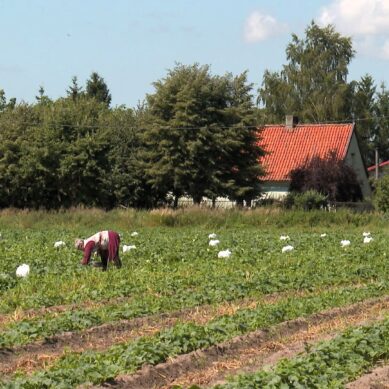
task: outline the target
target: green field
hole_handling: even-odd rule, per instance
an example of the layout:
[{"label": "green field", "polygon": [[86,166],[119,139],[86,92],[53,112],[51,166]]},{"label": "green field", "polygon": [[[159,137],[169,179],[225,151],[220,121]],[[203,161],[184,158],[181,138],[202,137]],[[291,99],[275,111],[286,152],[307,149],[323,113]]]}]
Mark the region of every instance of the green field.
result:
[{"label": "green field", "polygon": [[[159,314],[166,314],[196,307],[217,306],[226,302],[256,301],[256,307],[242,307],[232,314],[216,316],[205,323],[179,322],[150,335],[111,345],[103,350],[86,350],[76,353],[70,350],[44,369],[38,369],[27,376],[25,371],[14,372],[3,379],[3,387],[69,387],[89,382],[102,383],[120,374],[133,373],[146,363],[154,365],[175,356],[212,345],[255,330],[331,308],[386,295],[389,289],[388,231],[385,218],[379,215],[343,212],[283,213],[278,210],[236,211],[206,211],[202,210],[145,212],[121,211],[75,210],[57,213],[4,211],[0,216],[1,249],[0,278],[0,348],[12,348],[31,344],[68,331],[82,331],[95,326]],[[103,273],[97,268],[80,266],[81,253],[73,248],[74,237],[88,237],[100,229],[116,229],[121,235],[123,244],[137,246],[132,251],[121,253],[123,268],[119,270],[113,267]],[[14,276],[17,266],[24,263],[30,265],[30,273],[25,279]],[[209,246],[209,233],[216,233],[220,243],[215,247]],[[232,252],[230,258],[218,259],[218,251],[228,249]],[[368,230],[374,240],[365,245],[362,234]],[[264,302],[269,295],[280,296],[273,303]],[[281,253],[284,245],[292,245],[294,249],[287,253]],[[67,243],[65,247],[55,248],[54,243],[61,240]],[[351,241],[350,246],[341,247],[340,241],[346,239]],[[290,240],[280,240],[280,235],[288,235]],[[65,305],[60,311],[54,308]],[[136,230],[137,236],[130,235]]]}]

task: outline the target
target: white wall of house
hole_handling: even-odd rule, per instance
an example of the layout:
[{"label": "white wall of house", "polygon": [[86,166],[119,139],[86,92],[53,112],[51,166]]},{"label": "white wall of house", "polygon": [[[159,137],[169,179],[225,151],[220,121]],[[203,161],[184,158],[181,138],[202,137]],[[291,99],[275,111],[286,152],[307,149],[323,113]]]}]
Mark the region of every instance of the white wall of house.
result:
[{"label": "white wall of house", "polygon": [[289,189],[289,182],[287,181],[266,181],[261,185],[262,193],[261,198],[271,198],[276,200],[280,200],[285,197],[288,193]]},{"label": "white wall of house", "polygon": [[346,155],[345,162],[351,167],[352,167],[356,174],[361,187],[362,192],[365,199],[372,198],[372,193],[367,174],[361,155],[356,136],[354,132],[353,133],[350,142],[348,150]]}]

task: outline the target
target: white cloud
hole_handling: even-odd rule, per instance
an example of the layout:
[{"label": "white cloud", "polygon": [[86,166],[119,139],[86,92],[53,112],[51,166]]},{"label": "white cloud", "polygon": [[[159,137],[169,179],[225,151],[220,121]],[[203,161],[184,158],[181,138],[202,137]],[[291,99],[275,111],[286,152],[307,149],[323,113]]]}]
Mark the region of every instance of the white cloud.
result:
[{"label": "white cloud", "polygon": [[358,52],[370,56],[374,56],[386,59],[389,59],[389,42],[387,38],[389,31],[389,0],[332,0],[330,5],[322,8],[317,22],[321,25],[333,24],[336,28],[336,30],[344,34],[352,36],[354,44]]},{"label": "white cloud", "polygon": [[285,30],[285,25],[280,23],[273,17],[269,15],[264,14],[258,11],[253,11],[248,17],[245,23],[244,30],[244,37],[246,41],[251,43],[260,41],[265,40],[270,37],[279,34]]},{"label": "white cloud", "polygon": [[381,55],[382,58],[385,59],[389,60],[389,40],[386,40],[386,41],[383,46],[382,48]]}]

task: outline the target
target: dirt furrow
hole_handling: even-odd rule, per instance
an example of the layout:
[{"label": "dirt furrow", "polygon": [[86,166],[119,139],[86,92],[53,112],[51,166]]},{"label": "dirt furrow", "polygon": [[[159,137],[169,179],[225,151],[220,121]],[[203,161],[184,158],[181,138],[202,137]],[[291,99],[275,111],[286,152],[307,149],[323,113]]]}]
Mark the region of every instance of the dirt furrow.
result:
[{"label": "dirt furrow", "polygon": [[360,377],[354,381],[347,384],[345,389],[389,389],[389,365],[379,366],[375,367],[372,371]]},{"label": "dirt furrow", "polygon": [[314,343],[325,339],[329,339],[350,325],[359,325],[378,319],[384,311],[389,311],[389,297],[385,297],[354,304],[347,307],[333,309],[305,318],[301,318],[282,323],[267,330],[256,331],[233,339],[211,347],[174,358],[167,362],[156,366],[145,366],[135,374],[119,376],[109,385],[120,388],[169,388],[175,385],[181,385],[187,387],[194,384],[207,387],[224,381],[227,375],[235,374],[241,372],[256,371],[265,366],[272,365],[283,358],[293,356],[304,350],[307,344]]},{"label": "dirt furrow", "polygon": [[[68,332],[48,337],[42,341],[38,341],[22,346],[10,348],[0,348],[0,375],[11,375],[17,370],[28,373],[39,369],[46,368],[52,364],[66,352],[72,351],[77,352],[88,350],[104,350],[115,344],[127,342],[141,336],[150,335],[174,325],[178,322],[193,322],[199,324],[204,324],[218,316],[235,314],[238,309],[254,309],[259,304],[273,304],[286,297],[301,297],[319,293],[320,291],[311,292],[301,291],[278,293],[263,296],[259,299],[244,299],[232,302],[228,302],[214,306],[207,305],[168,313],[164,313],[127,320],[118,321],[101,325],[80,331]],[[356,289],[362,285],[355,285]]]},{"label": "dirt furrow", "polygon": [[[23,346],[5,349],[0,347],[0,373],[8,375],[18,369],[27,372],[44,367],[51,363],[65,352],[72,351],[80,352],[87,349],[96,350],[104,350],[115,344],[129,341],[138,337],[152,334],[174,325],[179,321],[184,322],[194,322],[198,324],[204,324],[217,316],[226,315],[232,315],[239,309],[255,308],[259,302],[250,300],[243,300],[239,302],[221,304],[217,306],[206,306],[150,316],[100,325],[86,330],[74,332],[68,332],[47,338],[42,341],[31,343]],[[269,303],[273,299],[266,299]]]}]

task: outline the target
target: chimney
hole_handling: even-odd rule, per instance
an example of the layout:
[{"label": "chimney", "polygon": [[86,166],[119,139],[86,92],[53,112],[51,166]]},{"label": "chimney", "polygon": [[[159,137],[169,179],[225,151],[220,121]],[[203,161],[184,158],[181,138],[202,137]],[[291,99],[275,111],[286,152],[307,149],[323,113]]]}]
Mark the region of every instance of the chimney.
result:
[{"label": "chimney", "polygon": [[293,115],[286,115],[286,118],[285,123],[286,129],[292,129],[297,125],[299,121],[298,122],[298,117]]}]

